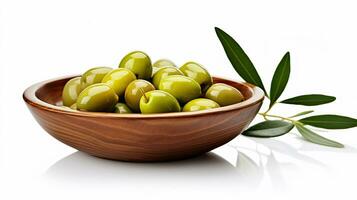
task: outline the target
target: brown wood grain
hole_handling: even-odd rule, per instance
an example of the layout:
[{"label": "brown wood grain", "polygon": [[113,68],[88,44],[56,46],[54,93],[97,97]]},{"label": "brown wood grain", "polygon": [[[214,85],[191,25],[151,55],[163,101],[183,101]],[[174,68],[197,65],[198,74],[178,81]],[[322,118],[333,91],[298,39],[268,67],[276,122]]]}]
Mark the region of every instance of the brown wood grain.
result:
[{"label": "brown wood grain", "polygon": [[233,86],[240,90],[246,99],[240,103],[228,106],[204,111],[179,113],[149,114],[124,114],[72,111],[58,106],[61,102],[61,95],[64,85],[72,76],[45,81],[29,87],[24,93],[23,97],[29,109],[37,121],[47,132],[60,141],[79,150],[95,156],[109,159],[140,162],[178,160],[202,154],[222,145],[230,141],[242,132],[254,118],[261,107],[264,95],[261,89],[252,85],[215,77],[213,82],[222,82]]}]

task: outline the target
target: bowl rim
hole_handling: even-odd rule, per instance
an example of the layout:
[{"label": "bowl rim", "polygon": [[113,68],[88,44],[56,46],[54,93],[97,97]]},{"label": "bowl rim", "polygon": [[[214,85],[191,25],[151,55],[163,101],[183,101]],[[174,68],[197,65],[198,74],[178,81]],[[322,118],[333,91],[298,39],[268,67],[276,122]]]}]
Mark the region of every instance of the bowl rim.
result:
[{"label": "bowl rim", "polygon": [[62,107],[50,104],[46,102],[41,100],[36,96],[36,92],[43,86],[52,82],[59,81],[59,80],[73,78],[81,75],[73,75],[69,76],[63,76],[39,82],[32,85],[26,89],[23,93],[23,98],[26,103],[30,105],[38,108],[42,110],[76,116],[94,117],[115,118],[162,118],[198,116],[232,111],[235,110],[239,110],[256,104],[264,100],[264,93],[262,89],[256,86],[249,83],[236,81],[231,80],[231,79],[214,76],[213,78],[216,78],[233,82],[241,84],[248,87],[252,93],[251,97],[239,103],[234,104],[227,106],[211,109],[199,111],[189,112],[174,112],[170,113],[148,114],[142,114],[138,113],[126,114],[111,113],[99,112],[88,112],[72,110]]}]

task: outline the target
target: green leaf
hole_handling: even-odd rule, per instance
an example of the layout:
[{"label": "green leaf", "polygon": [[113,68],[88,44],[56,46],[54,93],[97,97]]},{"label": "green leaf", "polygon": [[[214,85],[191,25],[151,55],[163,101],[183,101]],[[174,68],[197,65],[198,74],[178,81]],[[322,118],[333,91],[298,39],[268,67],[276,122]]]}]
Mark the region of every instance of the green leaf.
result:
[{"label": "green leaf", "polygon": [[280,96],[284,90],[286,86],[289,79],[290,71],[290,55],[288,51],[283,57],[277,67],[273,77],[272,79],[270,91],[270,106],[268,107],[272,107],[277,100]]},{"label": "green leaf", "polygon": [[246,136],[257,137],[275,137],[283,135],[289,132],[294,126],[294,125],[288,122],[283,121],[279,120],[268,120],[270,121],[265,121],[254,125],[249,128],[245,131],[242,134]]},{"label": "green leaf", "polygon": [[258,73],[253,64],[242,48],[240,46],[232,37],[218,27],[215,27],[215,30],[218,37],[224,49],[227,56],[235,70],[243,79],[249,83],[253,84],[263,89],[266,95],[267,96],[268,96],[262,81]]},{"label": "green leaf", "polygon": [[309,114],[315,111],[311,110],[307,110],[309,111],[305,111],[301,112],[289,117],[290,118],[292,118],[300,116]]},{"label": "green leaf", "polygon": [[291,104],[301,105],[310,106],[320,105],[332,102],[337,99],[336,98],[332,96],[330,96],[319,94],[310,94],[308,95],[304,95],[298,96],[281,101],[280,103]]},{"label": "green leaf", "polygon": [[297,129],[304,138],[309,141],[313,143],[314,143],[326,146],[341,148],[345,147],[344,146],[343,144],[337,142],[321,136],[306,128],[303,124],[299,123],[296,123],[295,125]]},{"label": "green leaf", "polygon": [[344,116],[334,115],[317,115],[315,116],[307,117],[299,120],[301,123],[312,126],[321,128],[330,129],[345,129],[355,127],[357,126],[357,119],[352,118]]}]

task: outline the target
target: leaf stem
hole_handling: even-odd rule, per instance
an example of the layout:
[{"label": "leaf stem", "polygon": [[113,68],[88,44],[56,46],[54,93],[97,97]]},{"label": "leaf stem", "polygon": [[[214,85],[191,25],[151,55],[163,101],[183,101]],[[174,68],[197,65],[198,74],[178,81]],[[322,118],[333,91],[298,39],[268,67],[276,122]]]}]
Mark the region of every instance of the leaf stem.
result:
[{"label": "leaf stem", "polygon": [[267,115],[268,113],[272,108],[275,104],[275,103],[271,105],[270,104],[267,110],[264,112],[260,114],[264,117],[264,119],[267,121],[268,120]]},{"label": "leaf stem", "polygon": [[294,124],[300,123],[297,121],[292,119],[292,118],[303,115],[308,114],[314,111],[311,110],[302,112],[301,112],[289,117],[285,117],[277,115],[269,114],[268,114],[269,112],[276,103],[276,102],[270,106],[269,107],[265,112],[259,113],[257,114],[261,115],[267,122],[269,120],[268,117],[277,118],[279,119],[288,121]]},{"label": "leaf stem", "polygon": [[268,114],[265,112],[263,113],[257,113],[260,115],[264,117],[264,119],[268,120],[267,117],[278,118],[284,120],[289,121],[293,123],[296,123],[296,121],[290,118],[277,115]]}]

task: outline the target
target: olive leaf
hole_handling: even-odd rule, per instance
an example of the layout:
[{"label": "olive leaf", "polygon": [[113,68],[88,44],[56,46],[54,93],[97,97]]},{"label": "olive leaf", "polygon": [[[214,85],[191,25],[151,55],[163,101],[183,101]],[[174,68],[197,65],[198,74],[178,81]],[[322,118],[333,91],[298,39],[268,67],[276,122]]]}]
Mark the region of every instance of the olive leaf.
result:
[{"label": "olive leaf", "polygon": [[309,95],[304,95],[298,96],[281,101],[280,103],[291,104],[301,105],[310,106],[320,105],[332,102],[336,100],[336,98],[332,96],[330,96],[319,94],[307,94]]},{"label": "olive leaf", "polygon": [[261,88],[262,88],[266,95],[267,96],[268,96],[262,81],[258,73],[253,64],[247,55],[237,42],[229,35],[218,27],[215,27],[215,31],[224,49],[227,56],[235,70],[244,80]]},{"label": "olive leaf", "polygon": [[329,139],[321,136],[315,133],[309,129],[304,126],[304,125],[300,123],[296,123],[295,125],[297,129],[304,138],[309,141],[313,143],[319,144],[321,145],[333,147],[342,148],[344,147],[344,145],[340,143]]},{"label": "olive leaf", "polygon": [[309,111],[304,111],[291,116],[288,118],[292,118],[305,115],[309,114],[315,111],[311,110],[307,110]]},{"label": "olive leaf", "polygon": [[[247,82],[255,85],[263,89],[266,97],[270,99],[270,104],[268,110],[259,114],[263,116],[266,121],[262,122],[250,127],[241,134],[253,137],[275,137],[283,135],[287,133],[295,126],[297,129],[306,140],[318,144],[334,147],[343,147],[343,145],[335,141],[328,139],[317,134],[304,126],[307,125],[329,129],[342,129],[356,127],[357,125],[357,119],[335,115],[322,115],[306,117],[297,121],[290,119],[312,113],[312,110],[304,111],[287,118],[277,115],[269,115],[268,113],[278,100],[281,95],[284,91],[288,82],[290,74],[290,56],[289,51],[285,54],[279,63],[275,71],[271,82],[270,93],[268,94],[258,73],[250,59],[238,43],[229,35],[218,27],[215,27],[215,31],[221,43],[228,58],[236,72]],[[326,104],[335,101],[336,97],[320,94],[309,94],[297,96],[284,100],[278,103],[312,106]],[[280,120],[268,120],[266,116],[281,119],[286,119],[286,121]]]},{"label": "olive leaf", "polygon": [[249,128],[245,131],[242,134],[246,136],[257,137],[275,137],[283,135],[289,132],[294,126],[292,123],[287,122],[280,120],[268,120],[270,121],[265,121],[254,125]]},{"label": "olive leaf", "polygon": [[321,128],[330,129],[345,129],[355,127],[357,126],[357,119],[352,118],[344,116],[336,115],[317,115],[315,116],[307,117],[299,120],[301,123],[312,126]]},{"label": "olive leaf", "polygon": [[269,107],[271,108],[280,96],[284,90],[286,86],[289,79],[290,71],[290,55],[288,51],[283,57],[279,64],[278,65],[274,74],[271,82],[270,95],[270,103]]}]

